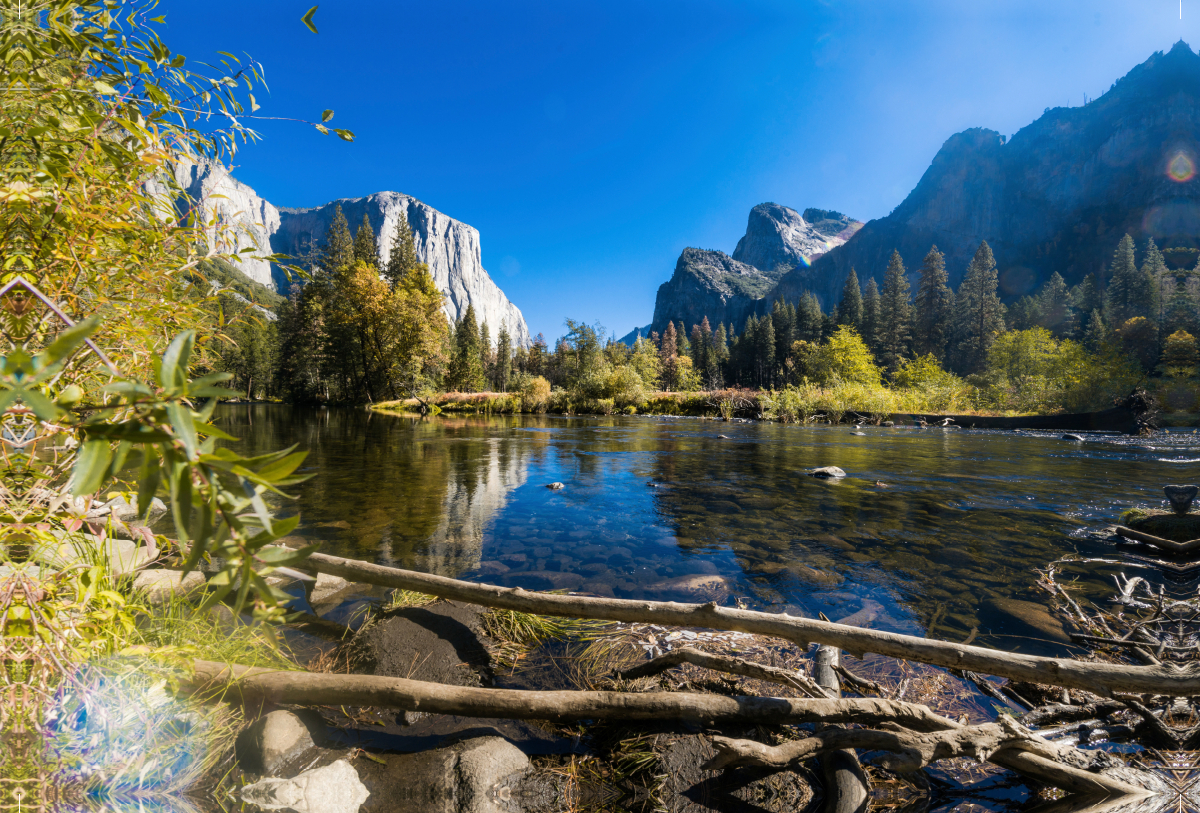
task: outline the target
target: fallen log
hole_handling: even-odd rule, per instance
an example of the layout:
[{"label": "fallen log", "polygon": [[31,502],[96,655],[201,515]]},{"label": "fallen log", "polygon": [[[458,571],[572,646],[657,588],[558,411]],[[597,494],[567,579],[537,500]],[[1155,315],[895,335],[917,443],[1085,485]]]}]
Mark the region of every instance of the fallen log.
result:
[{"label": "fallen log", "polygon": [[803,692],[810,697],[823,698],[836,696],[803,674],[782,668],[759,664],[740,658],[709,653],[687,647],[675,649],[671,652],[619,673],[621,679],[630,680],[652,676],[686,663],[705,668],[787,686]]},{"label": "fallen log", "polygon": [[407,679],[366,675],[315,673],[264,668],[197,660],[191,677],[181,683],[181,691],[202,698],[304,705],[364,706],[488,718],[570,721],[583,719],[686,720],[706,724],[797,724],[818,722],[874,725],[889,721],[917,731],[935,731],[944,728],[946,721],[923,705],[872,698],[861,699],[742,697],[693,693],[658,692],[636,693],[601,691],[533,691],[463,687]]},{"label": "fallen log", "polygon": [[958,670],[966,670],[1022,681],[1090,691],[1107,696],[1120,692],[1184,696],[1200,695],[1200,674],[1165,664],[1134,666],[1030,655],[855,627],[825,621],[705,604],[633,600],[531,592],[518,588],[481,584],[383,566],[315,552],[304,562],[304,568],[362,582],[398,589],[404,589],[485,606],[543,615],[738,631],[790,640],[805,649],[813,642],[835,647],[858,657],[871,653]]}]

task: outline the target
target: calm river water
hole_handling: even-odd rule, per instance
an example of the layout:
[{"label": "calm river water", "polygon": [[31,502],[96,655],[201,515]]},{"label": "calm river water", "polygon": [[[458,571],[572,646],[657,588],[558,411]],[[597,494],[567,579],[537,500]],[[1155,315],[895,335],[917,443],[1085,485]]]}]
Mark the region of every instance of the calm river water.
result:
[{"label": "calm river water", "polygon": [[[1130,559],[1110,542],[1087,533],[1111,525],[1128,506],[1160,506],[1163,483],[1200,481],[1200,435],[1171,432],[1149,438],[1093,437],[1080,444],[1047,434],[936,429],[804,426],[640,417],[566,418],[548,416],[416,418],[345,409],[305,409],[275,405],[225,405],[216,415],[244,451],[256,453],[297,444],[310,452],[304,471],[314,477],[293,490],[300,498],[279,508],[303,515],[297,535],[320,543],[327,552],[467,579],[537,589],[567,589],[620,597],[718,601],[835,620],[866,610],[874,627],[963,641],[977,627],[980,642],[1025,652],[1044,647],[1028,627],[1003,610],[1007,599],[1043,601],[1034,570],[1068,554],[1099,560],[1070,566],[1089,597],[1099,601],[1111,592],[1113,575]],[[807,468],[839,465],[849,476],[831,482],[806,475]]]}]

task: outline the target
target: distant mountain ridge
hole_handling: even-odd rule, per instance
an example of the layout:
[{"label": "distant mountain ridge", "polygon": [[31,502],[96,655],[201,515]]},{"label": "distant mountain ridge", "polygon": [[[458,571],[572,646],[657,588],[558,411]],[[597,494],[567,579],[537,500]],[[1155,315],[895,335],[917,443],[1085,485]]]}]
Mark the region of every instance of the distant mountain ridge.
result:
[{"label": "distant mountain ridge", "polygon": [[[413,233],[419,258],[427,264],[440,290],[447,294],[445,312],[453,323],[473,304],[478,321],[488,323],[492,336],[496,335],[502,321],[508,328],[515,344],[529,345],[530,333],[521,311],[505,295],[482,266],[479,231],[410,196],[394,192],[381,192],[361,198],[340,199],[314,208],[279,208],[259,196],[252,188],[234,178],[228,168],[216,163],[182,161],[176,165],[176,181],[192,201],[200,201],[210,218],[229,227],[220,232],[230,250],[251,249],[237,268],[253,281],[286,295],[289,285],[285,273],[267,261],[251,259],[252,254],[267,255],[280,252],[297,258],[323,241],[337,205],[341,206],[353,232],[366,214],[375,232],[381,266],[389,254],[399,217],[406,216]],[[217,238],[217,227],[208,228],[210,240]]]},{"label": "distant mountain ridge", "polygon": [[[1051,109],[1008,139],[993,130],[972,127],[947,139],[914,189],[888,216],[866,223],[840,244],[789,271],[760,301],[744,304],[747,312],[764,312],[777,297],[795,301],[808,290],[817,295],[826,311],[835,305],[852,266],[864,286],[871,276],[881,282],[892,250],[898,250],[913,281],[925,254],[935,244],[945,255],[951,285],[958,285],[979,242],[989,242],[999,269],[1000,293],[1007,301],[1035,291],[1056,271],[1073,285],[1092,272],[1104,280],[1117,242],[1128,231],[1140,247],[1152,236],[1160,247],[1200,248],[1200,57],[1182,40],[1166,52],[1157,52],[1116,82],[1108,92],[1080,107]],[[779,254],[754,246],[748,231],[733,256],[751,264],[773,262]],[[784,234],[787,222],[764,205],[755,209]],[[668,301],[661,310],[662,319],[678,319]],[[661,317],[656,302],[655,324]]]}]

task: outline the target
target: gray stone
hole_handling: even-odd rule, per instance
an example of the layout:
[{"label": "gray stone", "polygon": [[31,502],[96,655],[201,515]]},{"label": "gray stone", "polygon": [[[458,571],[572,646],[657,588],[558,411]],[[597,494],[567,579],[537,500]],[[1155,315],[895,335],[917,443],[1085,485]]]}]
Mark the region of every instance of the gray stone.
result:
[{"label": "gray stone", "polygon": [[[138,519],[138,507],[136,502],[132,504],[122,496],[118,496],[104,505],[114,518],[128,525],[142,524]],[[145,522],[150,524],[166,513],[167,507],[161,499],[154,497],[151,502],[150,509]]]},{"label": "gray stone", "polygon": [[560,482],[554,482],[546,485],[548,489],[555,490],[560,490],[565,488],[564,484]]},{"label": "gray stone", "polygon": [[1085,440],[1082,436],[1075,434],[1069,434],[1065,434],[1060,438],[1063,440],[1080,442]]},{"label": "gray stone", "polygon": [[820,478],[841,478],[846,476],[846,472],[840,468],[835,466],[828,466],[812,470],[808,473],[812,476]]},{"label": "gray stone", "polygon": [[136,572],[157,558],[157,552],[127,539],[101,537],[87,533],[76,533],[62,537],[63,541],[55,548],[36,551],[31,557],[50,567],[62,569],[83,563],[106,562],[114,575],[121,576]]},{"label": "gray stone", "polygon": [[133,588],[144,593],[148,602],[152,605],[165,604],[173,595],[185,595],[203,586],[205,582],[203,575],[198,571],[192,571],[184,575],[182,571],[164,569],[142,570],[134,577]]},{"label": "gray stone", "polygon": [[531,767],[526,755],[502,737],[479,737],[442,748],[419,753],[386,756],[387,766],[363,765],[364,779],[372,794],[372,807],[384,811],[411,811],[415,813],[495,813],[523,809],[516,801],[514,791]]},{"label": "gray stone", "polygon": [[242,788],[241,799],[267,810],[290,810],[296,813],[356,813],[370,795],[354,768],[345,760],[338,760],[330,765],[306,771],[291,779],[266,778]]},{"label": "gray stone", "polygon": [[843,244],[861,228],[864,224],[840,213],[809,208],[802,214],[785,206],[773,203],[764,203],[756,206],[750,212],[745,235],[740,239],[732,255],[733,259],[750,265],[764,271],[770,271],[782,265],[788,268],[806,267],[818,257]]},{"label": "gray stone", "polygon": [[1200,489],[1197,485],[1166,485],[1164,491],[1175,514],[1187,514]]},{"label": "gray stone", "polygon": [[351,586],[350,582],[343,578],[319,572],[315,582],[304,582],[308,601],[312,605],[323,603],[337,594],[346,590]]},{"label": "gray stone", "polygon": [[[473,304],[477,320],[488,323],[494,337],[503,321],[517,344],[527,346],[531,340],[527,324],[519,309],[511,303],[482,266],[479,231],[407,195],[385,190],[362,198],[343,199],[312,208],[300,209],[277,207],[259,196],[253,189],[232,177],[229,169],[217,162],[183,160],[176,166],[176,180],[190,198],[201,203],[209,239],[225,250],[253,249],[244,254],[238,268],[254,281],[285,294],[288,282],[283,272],[266,261],[248,258],[276,253],[301,256],[314,236],[318,239],[325,235],[339,204],[354,229],[366,213],[376,233],[376,247],[381,267],[387,262],[399,219],[405,218],[413,232],[418,258],[427,264],[439,290],[447,295],[443,308],[453,323]],[[166,194],[162,186],[152,190],[157,194]]]},{"label": "gray stone", "polygon": [[273,775],[290,760],[314,746],[314,742],[308,726],[298,715],[286,710],[276,710],[258,719],[239,735],[237,746],[238,759],[244,770]]}]

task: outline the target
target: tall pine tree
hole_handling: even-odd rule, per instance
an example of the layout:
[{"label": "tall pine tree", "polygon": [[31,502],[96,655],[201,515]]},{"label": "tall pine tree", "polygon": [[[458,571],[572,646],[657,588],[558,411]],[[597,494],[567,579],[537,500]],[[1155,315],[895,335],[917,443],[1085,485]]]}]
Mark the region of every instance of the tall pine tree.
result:
[{"label": "tall pine tree", "polygon": [[1131,236],[1127,233],[1120,242],[1114,254],[1106,296],[1105,318],[1113,330],[1119,329],[1127,320],[1140,316],[1149,317],[1155,316],[1153,308],[1154,283],[1143,268],[1139,269],[1135,262],[1135,246]]},{"label": "tall pine tree", "polygon": [[506,325],[502,320],[497,342],[496,357],[493,376],[493,386],[496,392],[507,392],[512,364],[512,346],[511,337]]},{"label": "tall pine tree", "polygon": [[354,265],[354,240],[340,204],[336,204],[333,218],[327,231],[319,262],[322,273],[321,277],[328,280],[349,270]]},{"label": "tall pine tree", "polygon": [[863,307],[863,297],[856,270],[852,267],[843,287],[842,296],[837,308],[837,324],[851,327],[858,332],[862,333]]},{"label": "tall pine tree", "polygon": [[949,340],[954,301],[954,294],[947,285],[948,275],[945,267],[944,256],[934,244],[926,255],[919,271],[920,276],[915,302],[913,326],[913,344],[915,355],[922,356],[932,353],[941,363],[945,360],[947,344]]},{"label": "tall pine tree", "polygon": [[863,298],[862,319],[862,338],[873,354],[877,354],[878,348],[878,334],[880,311],[880,296],[878,286],[875,279],[871,276],[866,286]]},{"label": "tall pine tree", "polygon": [[393,289],[406,277],[408,273],[416,269],[421,263],[418,257],[413,234],[405,215],[402,212],[397,221],[397,225],[384,275]]},{"label": "tall pine tree", "polygon": [[963,374],[975,373],[983,370],[990,349],[997,336],[1004,331],[1003,307],[998,296],[998,276],[995,261],[989,246],[984,240],[975,253],[959,288],[955,304],[954,351],[951,355],[955,370]]},{"label": "tall pine tree", "polygon": [[806,291],[797,305],[797,326],[803,324],[803,330],[797,330],[797,338],[813,343],[817,343],[821,341],[824,329],[823,315],[818,301],[815,295],[810,292]]},{"label": "tall pine tree", "polygon": [[1038,325],[1049,330],[1058,338],[1072,337],[1077,326],[1076,316],[1071,304],[1071,296],[1065,281],[1058,272],[1054,272],[1039,293],[1036,302],[1036,320]]},{"label": "tall pine tree", "polygon": [[378,265],[378,259],[376,247],[376,236],[368,216],[364,211],[363,219],[354,237],[353,248],[354,260],[360,262],[374,266]]},{"label": "tall pine tree", "polygon": [[877,336],[880,363],[890,372],[895,372],[908,354],[911,335],[911,307],[909,303],[909,284],[904,266],[898,251],[893,251],[885,277],[883,290],[881,294]]},{"label": "tall pine tree", "polygon": [[448,375],[449,387],[461,392],[475,392],[483,389],[484,383],[479,332],[475,315],[473,304],[469,304],[465,313],[456,325],[454,340],[454,352]]}]

